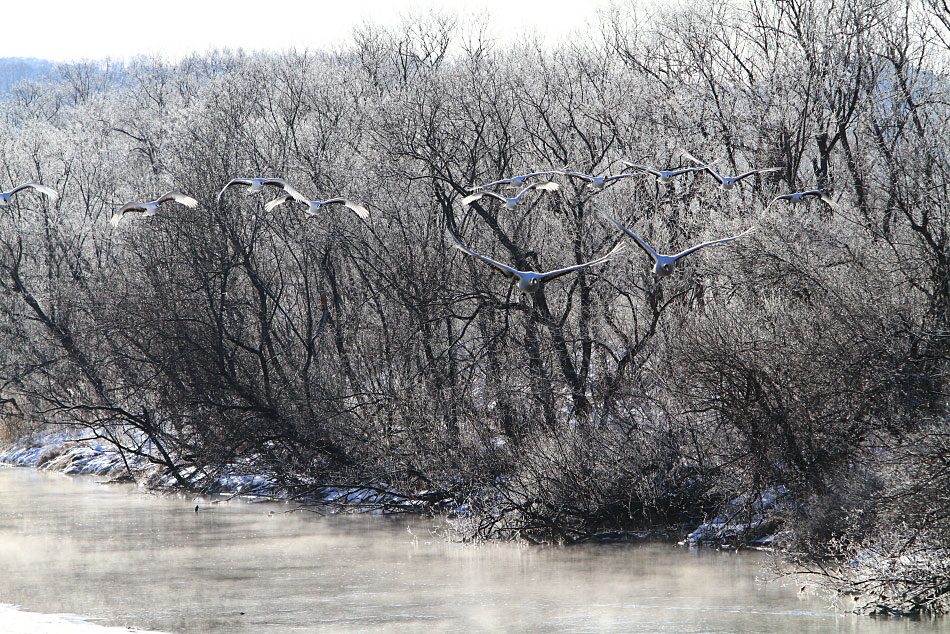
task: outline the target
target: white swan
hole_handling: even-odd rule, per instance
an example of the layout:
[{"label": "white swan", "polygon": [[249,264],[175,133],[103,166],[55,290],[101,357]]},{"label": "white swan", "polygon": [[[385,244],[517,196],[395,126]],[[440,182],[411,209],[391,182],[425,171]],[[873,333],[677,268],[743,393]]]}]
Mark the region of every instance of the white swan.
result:
[{"label": "white swan", "polygon": [[532,294],[536,292],[546,283],[552,280],[590,266],[603,263],[621,251],[625,247],[622,243],[617,245],[603,256],[592,261],[568,267],[547,272],[520,271],[473,251],[463,244],[452,232],[447,232],[456,248],[469,255],[476,257],[495,269],[508,279],[517,280],[517,286],[522,292]]},{"label": "white swan", "polygon": [[678,260],[704,247],[727,242],[740,238],[754,230],[754,226],[741,233],[731,237],[705,242],[687,249],[675,255],[668,255],[660,254],[635,233],[609,215],[606,211],[601,210],[602,215],[622,230],[635,241],[654,262],[653,272],[658,277],[670,276],[674,271]]},{"label": "white swan", "polygon": [[113,227],[117,226],[122,218],[127,213],[142,213],[145,218],[156,214],[160,205],[170,202],[176,202],[190,208],[195,208],[198,204],[197,200],[178,191],[172,191],[165,194],[155,201],[147,202],[139,202],[135,201],[127,202],[115,211],[110,221]]},{"label": "white swan", "polygon": [[820,190],[807,190],[809,191],[798,192],[780,195],[775,198],[769,203],[768,207],[782,199],[793,204],[799,204],[803,202],[806,197],[816,197],[823,201],[833,208],[838,210],[839,206],[827,193]]},{"label": "white swan", "polygon": [[612,175],[614,176],[594,176],[583,173],[571,171],[563,171],[561,174],[582,180],[588,183],[589,188],[600,191],[604,189],[609,184],[621,179],[634,177],[640,175],[639,173]]},{"label": "white swan", "polygon": [[[365,207],[342,197],[338,197],[322,201],[306,200],[299,201],[309,206],[306,212],[309,216],[316,216],[320,207],[331,204],[342,204],[356,213],[361,218],[366,220],[369,216],[369,212]],[[286,193],[273,200],[265,204],[264,208],[268,213],[278,206],[291,200],[295,200],[294,196],[290,193]]]},{"label": "white swan", "polygon": [[529,178],[540,176],[549,176],[563,173],[561,171],[543,171],[533,172],[509,178],[497,180],[483,185],[474,185],[468,188],[468,191],[477,191],[499,185],[505,185],[520,186]]},{"label": "white swan", "polygon": [[506,209],[514,209],[519,203],[524,194],[534,189],[538,189],[544,191],[556,191],[561,187],[551,180],[546,182],[532,184],[524,188],[515,196],[510,198],[492,191],[480,191],[469,195],[463,198],[461,203],[467,206],[485,196],[491,197],[503,202]]},{"label": "white swan", "polygon": [[308,202],[305,197],[285,180],[278,178],[236,178],[228,182],[219,193],[217,199],[219,204],[222,196],[227,189],[235,185],[247,185],[246,195],[250,195],[254,193],[259,193],[263,191],[264,186],[272,186],[282,189],[293,198],[302,202]]},{"label": "white swan", "polygon": [[50,187],[36,183],[29,182],[22,184],[7,192],[0,192],[0,206],[9,206],[12,202],[12,197],[19,192],[25,189],[31,188],[47,196],[54,201],[58,198],[58,193]]},{"label": "white swan", "polygon": [[737,182],[749,176],[762,173],[781,171],[782,167],[771,167],[751,170],[737,176],[724,176],[713,167],[711,163],[705,163],[693,156],[688,151],[682,150],[681,155],[700,165],[718,181],[720,188],[724,191],[732,190]]}]

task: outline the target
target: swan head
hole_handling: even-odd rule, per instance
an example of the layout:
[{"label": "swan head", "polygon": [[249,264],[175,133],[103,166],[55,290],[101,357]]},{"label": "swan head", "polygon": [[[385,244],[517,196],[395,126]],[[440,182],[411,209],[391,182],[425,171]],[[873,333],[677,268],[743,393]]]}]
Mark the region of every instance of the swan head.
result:
[{"label": "swan head", "polygon": [[539,278],[535,275],[524,275],[519,279],[518,286],[522,292],[532,294],[536,293],[540,288],[541,284]]},{"label": "swan head", "polygon": [[657,261],[654,267],[654,273],[659,278],[666,277],[673,274],[675,267],[675,261],[671,259],[667,260],[661,260]]}]

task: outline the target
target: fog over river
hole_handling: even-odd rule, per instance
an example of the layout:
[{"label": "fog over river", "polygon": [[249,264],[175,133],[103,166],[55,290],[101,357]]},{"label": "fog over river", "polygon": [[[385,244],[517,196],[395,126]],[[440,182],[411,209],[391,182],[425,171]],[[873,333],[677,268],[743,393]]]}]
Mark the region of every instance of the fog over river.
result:
[{"label": "fog over river", "polygon": [[[234,500],[214,505],[203,499],[196,514],[192,497],[152,495],[130,485],[99,485],[94,478],[64,476],[30,469],[0,468],[0,602],[34,613],[83,615],[98,625],[157,629],[177,633],[380,632],[565,632],[763,633],[852,632],[873,633],[950,631],[945,622],[870,618],[838,613],[816,598],[798,595],[798,583],[763,582],[765,554],[694,551],[668,545],[594,545],[552,549],[511,544],[470,545],[448,542],[430,534],[437,520],[289,512],[291,505]],[[16,621],[10,608],[0,609],[0,630]]]}]

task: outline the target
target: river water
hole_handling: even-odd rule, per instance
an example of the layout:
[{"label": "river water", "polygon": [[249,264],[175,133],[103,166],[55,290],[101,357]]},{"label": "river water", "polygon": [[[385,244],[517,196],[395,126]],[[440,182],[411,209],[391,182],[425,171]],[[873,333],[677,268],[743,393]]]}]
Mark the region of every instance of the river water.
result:
[{"label": "river water", "polygon": [[108,625],[145,627],[183,634],[318,632],[493,632],[828,633],[950,632],[950,624],[942,620],[877,619],[837,613],[818,599],[798,595],[796,583],[762,582],[764,554],[693,551],[667,545],[595,545],[565,548],[542,548],[505,544],[469,545],[447,542],[431,535],[434,520],[390,518],[372,515],[322,515],[289,511],[290,505],[233,500],[213,505],[202,502],[196,514],[192,497],[152,495],[129,485],[100,485],[91,477],[71,477],[28,469],[0,468],[0,601],[34,612],[82,614]]}]

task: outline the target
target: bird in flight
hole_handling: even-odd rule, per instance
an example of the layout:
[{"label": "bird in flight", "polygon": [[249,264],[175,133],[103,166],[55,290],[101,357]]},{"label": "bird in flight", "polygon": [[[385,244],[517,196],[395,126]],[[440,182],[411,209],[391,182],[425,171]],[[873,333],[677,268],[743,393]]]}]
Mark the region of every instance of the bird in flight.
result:
[{"label": "bird in flight", "polygon": [[647,166],[630,162],[623,160],[622,162],[627,166],[641,170],[656,177],[659,183],[663,184],[667,184],[670,180],[676,176],[687,173],[704,170],[706,166],[681,168],[670,170],[660,170]]},{"label": "bird in flight", "polygon": [[611,176],[594,176],[578,172],[570,171],[565,171],[561,174],[568,176],[587,182],[589,188],[599,191],[604,189],[608,185],[621,179],[639,176],[639,173],[620,174]]},{"label": "bird in flight", "polygon": [[[369,213],[365,207],[342,197],[337,197],[331,199],[320,201],[305,200],[299,201],[309,206],[306,212],[309,216],[316,216],[320,207],[331,204],[342,204],[353,211],[362,219],[368,219]],[[292,200],[297,200],[289,193],[285,193],[265,204],[264,209],[268,213],[278,206]]]},{"label": "bird in flight", "polygon": [[680,153],[685,157],[701,166],[719,182],[720,189],[727,191],[734,189],[736,183],[745,178],[755,174],[780,171],[783,168],[777,167],[771,167],[751,170],[736,176],[724,176],[713,167],[711,163],[704,163],[685,150]]},{"label": "bird in flight", "polygon": [[115,211],[110,221],[113,227],[117,226],[122,218],[127,213],[142,213],[144,217],[154,216],[157,212],[160,205],[170,202],[176,202],[190,208],[195,208],[198,204],[197,200],[178,191],[172,191],[165,194],[156,200],[149,202],[139,202],[135,201],[127,202]]},{"label": "bird in flight", "polygon": [[528,192],[535,189],[543,191],[557,191],[560,187],[556,182],[550,181],[540,183],[536,183],[529,185],[523,189],[515,196],[510,198],[498,193],[491,191],[480,191],[469,195],[463,198],[461,202],[466,206],[486,196],[496,199],[504,203],[505,209],[514,209],[520,202],[523,195]]},{"label": "bird in flight", "polygon": [[495,186],[502,185],[520,186],[529,178],[540,176],[547,176],[561,174],[562,171],[543,171],[533,172],[509,178],[497,180],[483,185],[475,185],[468,188],[469,191],[477,191]]},{"label": "bird in flight", "polygon": [[227,183],[218,194],[217,199],[219,204],[223,193],[229,188],[236,185],[247,185],[246,195],[262,192],[265,186],[272,186],[282,189],[294,199],[303,202],[309,202],[306,198],[285,180],[278,178],[236,178]]},{"label": "bird in flight", "polygon": [[780,195],[775,198],[769,203],[769,207],[780,200],[784,200],[794,204],[798,204],[803,203],[806,197],[816,197],[823,201],[833,208],[838,210],[839,206],[827,193],[820,190],[810,190],[807,191],[791,193]]},{"label": "bird in flight", "polygon": [[50,187],[36,183],[29,182],[22,184],[7,192],[0,192],[0,206],[7,206],[12,204],[12,197],[19,192],[26,189],[33,189],[40,193],[45,195],[54,201],[58,198],[58,193]]},{"label": "bird in flight", "polygon": [[612,217],[605,211],[601,210],[602,214],[611,222],[622,230],[635,241],[654,262],[653,272],[659,278],[669,276],[674,272],[677,262],[682,258],[705,247],[738,239],[754,230],[754,226],[739,234],[731,237],[705,242],[687,249],[675,255],[665,255],[658,252],[635,233]]},{"label": "bird in flight", "polygon": [[584,268],[605,262],[621,251],[625,247],[622,243],[617,245],[602,257],[585,263],[546,272],[520,271],[491,259],[472,250],[463,244],[453,233],[449,232],[450,237],[455,247],[465,253],[481,260],[499,272],[505,277],[517,281],[518,289],[525,293],[532,294],[540,290],[543,284],[560,277],[580,270]]}]

